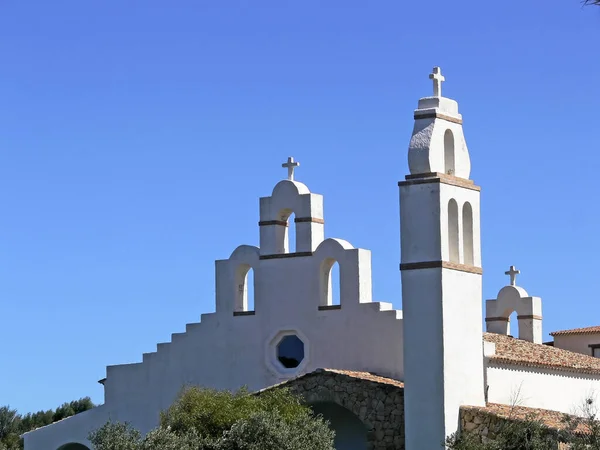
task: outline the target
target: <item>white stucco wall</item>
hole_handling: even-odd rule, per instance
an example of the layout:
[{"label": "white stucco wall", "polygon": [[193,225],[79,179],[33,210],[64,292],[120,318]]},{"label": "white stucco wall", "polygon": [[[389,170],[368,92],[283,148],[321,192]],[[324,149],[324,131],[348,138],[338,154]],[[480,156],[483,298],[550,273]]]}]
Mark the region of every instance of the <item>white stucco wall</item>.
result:
[{"label": "white stucco wall", "polygon": [[[481,274],[468,272],[481,264],[479,191],[438,182],[413,184],[409,182],[400,186],[401,234],[402,287],[405,335],[404,336],[406,449],[438,448],[445,437],[457,430],[459,407],[464,404],[484,405],[482,329],[482,311]],[[461,268],[465,263],[463,211],[467,202],[472,208],[472,264]],[[456,204],[458,216],[454,238],[458,250],[452,259],[450,250],[449,207],[451,199]],[[419,267],[450,261],[459,269]]]},{"label": "white stucco wall", "polygon": [[592,356],[592,349],[588,346],[593,345],[600,345],[600,333],[587,333],[583,334],[559,335],[554,336],[554,347],[587,355]]},{"label": "white stucco wall", "polygon": [[523,406],[553,410],[571,414],[581,414],[581,407],[586,399],[591,398],[598,400],[600,395],[600,375],[588,375],[556,370],[513,365],[499,365],[492,362],[487,367],[488,401],[492,403],[513,404],[516,400],[518,405]]},{"label": "white stucco wall", "polygon": [[43,427],[33,432],[24,435],[24,444],[26,449],[55,450],[66,444],[82,444],[91,447],[87,438],[90,432],[98,428],[108,420],[109,416],[104,405],[102,405],[68,418],[49,426]]},{"label": "white stucco wall", "polygon": [[[280,182],[274,191],[275,198],[261,201],[261,214],[274,214],[271,208],[306,208],[295,217],[318,220],[298,223],[305,231],[297,235],[298,248],[306,253],[282,254],[280,224],[266,224],[271,231],[260,235],[277,254],[264,254],[258,247],[242,246],[235,250],[229,259],[216,262],[216,312],[202,315],[200,323],[187,324],[185,333],[175,333],[170,343],[158,344],[156,353],[143,354],[143,362],[108,367],[105,385],[105,405],[87,413],[31,433],[26,436],[26,450],[55,450],[62,445],[71,442],[86,443],[87,429],[100,426],[109,419],[128,422],[144,433],[158,425],[159,412],[171,405],[183,385],[190,384],[233,390],[245,386],[254,391],[320,368],[332,368],[371,372],[396,379],[403,379],[403,323],[400,311],[392,310],[391,304],[372,302],[371,275],[371,256],[369,251],[353,248],[347,241],[322,238],[322,202],[318,196],[306,192],[304,185],[296,182]],[[280,337],[295,333],[305,344],[305,358],[297,369],[284,369],[276,359],[276,347]],[[340,309],[327,304],[328,272],[333,261],[339,263],[340,281]],[[239,274],[251,267],[254,272],[254,312],[245,310],[241,297],[243,278]],[[312,213],[321,217],[305,216]],[[274,215],[265,219],[276,220]]]}]

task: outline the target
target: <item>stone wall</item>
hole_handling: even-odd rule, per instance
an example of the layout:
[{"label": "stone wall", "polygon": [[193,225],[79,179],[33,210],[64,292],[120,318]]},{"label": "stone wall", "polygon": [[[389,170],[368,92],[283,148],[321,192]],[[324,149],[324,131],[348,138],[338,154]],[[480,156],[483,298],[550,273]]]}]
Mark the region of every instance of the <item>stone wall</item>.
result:
[{"label": "stone wall", "polygon": [[320,369],[316,371],[285,383],[284,385],[303,397],[308,404],[323,402],[332,402],[345,408],[358,417],[367,429],[368,450],[404,450],[404,388],[402,383],[395,380],[375,376],[366,373]]},{"label": "stone wall", "polygon": [[[520,421],[531,420],[540,421],[545,427],[550,435],[558,435],[558,430],[565,429],[566,426],[563,420],[564,414],[558,412],[524,407],[494,404],[488,404],[486,408],[463,406],[460,410],[460,419],[461,431],[480,436],[482,442],[487,443],[496,439],[503,426],[512,421]],[[561,450],[570,448],[565,444],[556,442],[556,449]],[[578,432],[583,430],[578,427]]]}]

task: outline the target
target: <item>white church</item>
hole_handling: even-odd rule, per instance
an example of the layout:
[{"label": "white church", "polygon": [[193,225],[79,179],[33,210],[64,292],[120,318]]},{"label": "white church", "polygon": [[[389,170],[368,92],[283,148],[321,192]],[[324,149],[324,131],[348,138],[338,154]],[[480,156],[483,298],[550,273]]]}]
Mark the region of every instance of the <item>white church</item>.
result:
[{"label": "white church", "polygon": [[[420,450],[441,448],[445,437],[460,429],[466,411],[475,409],[493,414],[514,403],[517,392],[520,407],[553,412],[575,413],[579,404],[600,388],[600,327],[554,332],[554,342],[542,343],[542,301],[517,285],[518,270],[510,266],[508,284],[500,289],[496,299],[486,300],[483,313],[480,223],[480,187],[470,179],[470,161],[457,102],[441,95],[443,76],[437,66],[429,77],[433,83],[433,96],[421,98],[414,113],[414,127],[408,150],[409,173],[398,183],[401,224],[401,251],[402,311],[372,299],[371,251],[357,248],[343,239],[325,238],[323,197],[295,179],[297,163],[291,156],[283,166],[288,169],[287,179],[278,182],[269,196],[260,198],[260,246],[239,245],[227,259],[216,261],[216,312],[202,314],[200,323],[187,324],[185,333],[173,333],[171,342],[158,344],[156,352],[144,354],[139,362],[107,367],[104,385],[104,404],[80,414],[24,434],[25,450],[92,450],[87,434],[110,420],[129,422],[144,434],[159,424],[159,412],[169,407],[183,386],[191,384],[234,391],[245,385],[255,392],[283,384],[302,394],[306,402],[329,420],[336,433],[336,448],[343,450],[390,449]],[[339,267],[340,304],[333,304],[331,273],[335,262]],[[254,270],[254,309],[248,307],[248,273]],[[289,252],[289,228],[295,227],[296,252]],[[510,323],[510,315],[516,311],[518,324]]]}]

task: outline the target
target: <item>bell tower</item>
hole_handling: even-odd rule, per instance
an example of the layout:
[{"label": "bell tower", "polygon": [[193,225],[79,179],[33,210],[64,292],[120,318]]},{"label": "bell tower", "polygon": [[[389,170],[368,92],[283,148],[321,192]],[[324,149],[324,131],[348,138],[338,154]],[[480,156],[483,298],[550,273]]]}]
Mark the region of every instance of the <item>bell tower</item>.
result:
[{"label": "bell tower", "polygon": [[410,173],[399,183],[401,231],[401,271],[404,325],[404,358],[406,450],[414,450],[440,448],[446,437],[457,430],[459,423],[459,407],[463,405],[484,406],[484,392],[482,326],[482,281],[480,231],[480,188],[470,180],[470,159],[464,136],[457,102],[441,95],[443,78],[440,68],[435,67],[430,77],[433,83],[433,96],[421,98],[414,113],[415,124],[409,146],[408,157]]}]

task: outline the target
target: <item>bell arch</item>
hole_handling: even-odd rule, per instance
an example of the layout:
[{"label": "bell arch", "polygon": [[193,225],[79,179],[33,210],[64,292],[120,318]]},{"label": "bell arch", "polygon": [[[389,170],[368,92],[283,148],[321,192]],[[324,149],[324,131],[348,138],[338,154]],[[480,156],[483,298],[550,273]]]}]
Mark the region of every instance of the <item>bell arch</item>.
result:
[{"label": "bell arch", "polygon": [[540,344],[542,343],[542,311],[541,298],[529,296],[527,292],[521,287],[513,285],[502,287],[496,299],[486,301],[486,330],[489,332],[506,335],[511,335],[520,339]]},{"label": "bell arch", "polygon": [[455,142],[454,135],[450,129],[447,129],[444,134],[444,170],[445,174],[451,175],[455,175]]},{"label": "bell arch", "polygon": [[459,228],[458,209],[458,205],[455,199],[450,199],[448,205],[448,243],[449,261],[459,263]]},{"label": "bell arch", "polygon": [[331,257],[322,260],[320,271],[320,297],[319,306],[324,307],[341,306],[341,291],[342,287],[341,274],[341,268],[339,262],[335,259]]},{"label": "bell arch", "polygon": [[250,264],[239,264],[236,270],[236,274],[235,283],[237,287],[236,291],[236,295],[234,303],[234,312],[245,312],[254,311],[255,306],[254,301],[255,284],[254,281],[254,270]]},{"label": "bell arch", "polygon": [[471,204],[469,202],[465,202],[463,206],[462,213],[463,235],[463,254],[464,264],[469,265],[474,265],[474,252],[473,221],[473,212]]}]

